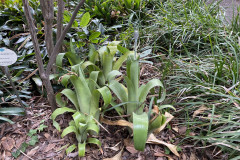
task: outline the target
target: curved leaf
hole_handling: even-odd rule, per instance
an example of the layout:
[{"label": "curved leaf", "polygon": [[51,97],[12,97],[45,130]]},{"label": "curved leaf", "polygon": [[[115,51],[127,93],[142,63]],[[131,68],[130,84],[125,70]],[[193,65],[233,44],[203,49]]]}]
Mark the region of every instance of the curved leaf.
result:
[{"label": "curved leaf", "polygon": [[134,113],[133,114],[133,133],[134,145],[135,149],[139,150],[140,151],[144,151],[145,145],[147,140],[148,132],[148,115],[144,112],[143,114],[139,115],[138,115]]},{"label": "curved leaf", "polygon": [[101,143],[98,139],[94,138],[88,138],[87,143],[96,144],[100,149],[101,147]]},{"label": "curved leaf", "polygon": [[119,76],[123,74],[117,70],[111,70],[113,71],[109,72],[106,78],[106,79],[109,83],[112,79],[113,81],[116,76]]},{"label": "curved leaf", "polygon": [[67,87],[68,83],[68,79],[69,80],[71,76],[67,74],[66,74],[62,76],[61,79],[61,84],[65,87]]},{"label": "curved leaf", "polygon": [[99,130],[100,130],[98,125],[95,123],[88,123],[87,125],[87,129],[85,130],[90,131],[94,131],[96,134],[97,136],[99,134]]},{"label": "curved leaf", "polygon": [[158,86],[159,87],[165,88],[164,87],[162,83],[159,79],[151,79],[153,80],[149,81],[141,91],[139,95],[139,100],[140,102],[144,102],[145,101],[148,94],[151,89]]},{"label": "curved leaf", "polygon": [[14,122],[7,118],[0,116],[0,120],[8,122],[11,124],[14,124]]},{"label": "curved leaf", "polygon": [[134,52],[130,51],[128,52],[123,55],[114,63],[113,70],[119,70],[122,65],[127,59],[130,54],[134,54]]},{"label": "curved leaf", "polygon": [[76,135],[77,131],[77,130],[75,126],[68,126],[68,127],[64,129],[61,135],[61,137],[63,137],[70,133],[74,132]]},{"label": "curved leaf", "polygon": [[108,87],[104,86],[104,87],[97,89],[98,91],[101,95],[104,101],[104,107],[108,106],[111,102],[112,98],[112,96],[111,92]]},{"label": "curved leaf", "polygon": [[166,108],[170,108],[174,110],[175,112],[176,110],[176,108],[171,105],[161,105],[159,106],[159,110],[161,110]]},{"label": "curved leaf", "polygon": [[76,145],[74,144],[70,146],[66,149],[66,154],[68,154],[72,152],[74,152],[72,151],[76,149]]},{"label": "curved leaf", "polygon": [[54,111],[51,116],[52,120],[56,120],[55,119],[57,116],[62,114],[66,112],[72,112],[73,113],[77,111],[70,108],[64,107],[63,108],[59,108]]},{"label": "curved leaf", "polygon": [[109,85],[109,87],[117,97],[117,98],[121,100],[121,102],[127,102],[128,100],[127,96],[128,92],[127,94],[127,89],[121,84],[118,82],[114,80],[113,79]]}]

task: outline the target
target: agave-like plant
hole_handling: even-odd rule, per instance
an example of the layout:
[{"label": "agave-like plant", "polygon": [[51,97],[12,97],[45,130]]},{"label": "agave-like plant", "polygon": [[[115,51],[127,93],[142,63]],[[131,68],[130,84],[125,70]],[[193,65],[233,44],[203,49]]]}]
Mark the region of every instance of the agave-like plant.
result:
[{"label": "agave-like plant", "polygon": [[[134,52],[127,49],[119,45],[121,41],[114,41],[105,46],[102,47],[98,50],[96,50],[94,46],[91,46],[90,49],[89,56],[89,60],[83,63],[83,69],[87,68],[90,72],[94,70],[100,71],[98,79],[98,83],[100,86],[104,86],[112,80],[117,76],[123,74],[119,72],[119,70],[122,65],[127,59],[129,56],[134,54]],[[120,57],[114,56],[118,53],[119,53],[123,54]]]},{"label": "agave-like plant", "polygon": [[[124,106],[122,110],[121,109],[122,113],[129,115],[128,121],[133,122],[133,133],[134,145],[137,150],[144,150],[148,135],[156,129],[160,127],[165,121],[165,116],[158,111],[160,110],[152,110],[152,102],[149,106],[148,113],[144,112],[145,102],[147,98],[148,92],[155,87],[160,87],[163,91],[161,99],[157,101],[159,102],[165,99],[165,91],[164,87],[162,83],[159,79],[154,79],[150,80],[147,84],[144,84],[139,87],[139,60],[136,60],[136,58],[130,58],[127,62],[127,76],[125,77],[126,87],[114,79],[110,82],[109,87],[111,90],[118,98],[122,103],[114,106],[112,108],[105,110],[107,111],[114,108],[119,111],[120,106]],[[117,112],[119,113],[121,114],[121,112]]]},{"label": "agave-like plant", "polygon": [[[75,133],[78,144],[78,150],[79,156],[85,156],[85,147],[87,143],[92,143],[97,144],[100,148],[101,144],[99,140],[90,136],[99,134],[99,128],[98,123],[100,111],[99,104],[99,100],[102,95],[104,102],[103,108],[107,107],[110,103],[112,98],[110,90],[105,86],[101,88],[96,84],[99,73],[99,71],[95,71],[91,72],[89,78],[85,78],[85,76],[82,70],[82,64],[77,64],[79,65],[72,66],[72,71],[69,79],[74,88],[75,89],[65,89],[60,93],[56,95],[57,103],[62,107],[57,109],[52,113],[52,118],[54,122],[54,126],[60,131],[60,125],[54,120],[57,116],[66,112],[72,112],[73,121],[70,122],[68,127],[64,129],[62,133],[62,137],[70,133]],[[67,103],[62,100],[62,94],[66,97],[71,101],[75,108],[66,107]],[[72,144],[66,151],[68,153],[73,151],[77,146]]]}]

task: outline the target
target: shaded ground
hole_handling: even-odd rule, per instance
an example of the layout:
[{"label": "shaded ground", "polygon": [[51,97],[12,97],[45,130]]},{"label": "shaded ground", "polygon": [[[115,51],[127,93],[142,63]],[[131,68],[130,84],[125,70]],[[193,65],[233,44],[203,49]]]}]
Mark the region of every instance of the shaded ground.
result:
[{"label": "shaded ground", "polygon": [[[27,117],[15,117],[12,119],[16,122],[14,125],[4,124],[0,124],[0,158],[4,160],[14,160],[11,153],[17,151],[24,142],[30,143],[31,139],[29,135],[27,135],[29,131],[38,128],[43,124],[47,127],[42,129],[44,130],[36,132],[38,142],[32,146],[27,146],[26,151],[22,152],[17,159],[20,160],[39,160],[62,159],[66,160],[70,159],[95,160],[101,159],[108,160],[165,160],[169,159],[180,160],[196,160],[219,159],[219,157],[214,156],[218,151],[217,149],[205,148],[201,146],[194,146],[194,143],[190,140],[185,140],[185,144],[181,142],[185,137],[187,127],[178,125],[179,121],[177,118],[169,123],[169,127],[158,134],[157,138],[165,142],[179,146],[179,152],[180,156],[179,158],[171,153],[165,146],[161,145],[147,144],[144,152],[135,151],[132,141],[132,137],[129,137],[128,131],[126,127],[109,126],[105,125],[103,126],[110,132],[108,133],[102,128],[98,139],[103,143],[100,151],[96,146],[92,145],[87,146],[86,153],[86,157],[82,158],[78,158],[78,154],[76,151],[68,155],[66,155],[65,151],[68,145],[76,143],[75,135],[69,135],[61,138],[60,133],[52,126],[52,122],[49,118],[51,114],[50,107],[45,103],[46,99],[39,97],[33,97],[29,103],[32,107],[27,109]],[[150,77],[159,77],[159,71],[156,70],[156,66],[161,67],[161,64],[156,64],[153,66],[147,64],[142,66],[141,75],[143,84]],[[68,123],[71,119],[70,115],[65,114],[56,118],[62,128],[67,127]],[[108,159],[113,157],[116,159]],[[194,135],[196,133],[190,133]],[[222,156],[220,159],[224,159]]]}]

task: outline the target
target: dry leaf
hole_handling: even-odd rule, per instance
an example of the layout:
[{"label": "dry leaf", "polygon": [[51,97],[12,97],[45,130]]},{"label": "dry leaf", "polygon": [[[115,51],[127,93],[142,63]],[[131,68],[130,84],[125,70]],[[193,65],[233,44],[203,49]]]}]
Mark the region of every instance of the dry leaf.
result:
[{"label": "dry leaf", "polygon": [[193,115],[193,119],[194,118],[198,115],[202,113],[207,110],[209,109],[205,106],[201,106],[198,110],[194,111]]},{"label": "dry leaf", "polygon": [[127,146],[126,149],[128,151],[132,154],[135,154],[139,152],[139,151],[134,148],[134,146]]},{"label": "dry leaf", "polygon": [[184,135],[186,133],[187,129],[187,127],[185,126],[183,126],[179,128],[179,132],[178,132],[180,135]]},{"label": "dry leaf", "polygon": [[166,125],[175,117],[171,115],[171,114],[167,112],[166,111],[164,116],[166,117],[166,122],[159,128],[154,131],[156,133],[158,133],[162,131],[166,126]]},{"label": "dry leaf", "polygon": [[160,144],[164,145],[170,149],[175,155],[179,157],[179,155],[177,151],[177,146],[170,144],[167,143],[158,139],[152,134],[150,134],[148,139],[147,142],[147,143],[154,144]]},{"label": "dry leaf", "polygon": [[38,146],[34,148],[26,154],[29,156],[31,156],[35,155],[36,151],[37,152],[39,148],[39,146]]},{"label": "dry leaf", "polygon": [[162,153],[156,152],[158,153],[154,153],[154,156],[159,157],[167,157],[168,159],[169,160],[175,160],[170,156]]},{"label": "dry leaf", "polygon": [[191,153],[190,158],[190,160],[198,160],[198,159],[194,153]]},{"label": "dry leaf", "polygon": [[121,141],[112,147],[103,147],[106,149],[110,149],[115,151],[119,151],[120,149],[119,143],[120,145],[121,143]]},{"label": "dry leaf", "polygon": [[133,129],[133,124],[125,120],[109,121],[111,120],[104,119],[102,116],[100,120],[100,121],[108,125],[113,125],[124,126],[131,127],[129,128]]},{"label": "dry leaf", "polygon": [[1,143],[5,151],[11,151],[14,146],[15,146],[15,142],[12,138],[8,137],[4,137],[1,139]]},{"label": "dry leaf", "polygon": [[110,158],[102,159],[105,160],[122,160],[122,157],[123,147],[120,152],[116,155],[114,157]]},{"label": "dry leaf", "polygon": [[57,144],[51,143],[53,144],[48,144],[48,145],[45,150],[44,152],[47,152],[53,149],[56,145]]}]

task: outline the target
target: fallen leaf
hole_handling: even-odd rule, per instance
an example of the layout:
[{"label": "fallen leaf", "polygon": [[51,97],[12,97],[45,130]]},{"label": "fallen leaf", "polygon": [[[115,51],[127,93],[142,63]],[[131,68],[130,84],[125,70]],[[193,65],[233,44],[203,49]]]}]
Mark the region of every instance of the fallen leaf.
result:
[{"label": "fallen leaf", "polygon": [[194,153],[191,153],[190,158],[190,160],[198,160],[198,159]]},{"label": "fallen leaf", "polygon": [[194,111],[194,112],[192,117],[194,118],[198,115],[202,113],[207,110],[209,109],[205,106],[201,106],[198,110]]},{"label": "fallen leaf", "polygon": [[153,156],[160,157],[167,157],[168,159],[169,160],[173,160],[173,158],[171,156],[158,152],[153,154],[155,155]]},{"label": "fallen leaf", "polygon": [[179,128],[179,132],[178,132],[180,135],[184,135],[186,133],[187,129],[187,127],[185,126],[183,126]]},{"label": "fallen leaf", "polygon": [[140,151],[138,151],[133,147],[135,146],[127,146],[126,149],[128,151],[132,154],[135,154],[139,152]]},{"label": "fallen leaf", "polygon": [[50,135],[51,134],[45,133],[44,132],[44,137],[47,139],[49,139]]},{"label": "fallen leaf", "polygon": [[166,117],[166,122],[159,128],[154,131],[154,133],[158,133],[162,131],[166,126],[166,125],[175,117],[171,115],[171,114],[167,112],[166,111],[164,116]]},{"label": "fallen leaf", "polygon": [[103,159],[104,160],[122,160],[122,157],[123,147],[120,152],[114,156],[115,157]]},{"label": "fallen leaf", "polygon": [[150,134],[148,139],[147,142],[147,143],[154,144],[160,144],[164,145],[169,148],[172,152],[173,153],[177,156],[179,157],[179,155],[177,151],[177,146],[170,144],[167,143],[158,139],[152,134]]},{"label": "fallen leaf", "polygon": [[121,141],[112,147],[103,147],[106,149],[110,149],[115,151],[119,151],[120,147],[119,144],[121,144]]},{"label": "fallen leaf", "polygon": [[26,154],[29,156],[31,156],[35,155],[36,151],[37,152],[39,148],[39,146],[38,146],[34,148]]},{"label": "fallen leaf", "polygon": [[53,149],[56,145],[57,144],[51,143],[50,145],[49,143],[44,152],[47,152]]},{"label": "fallen leaf", "polygon": [[127,126],[131,128],[132,130],[133,128],[133,124],[125,120],[109,121],[111,120],[104,119],[102,116],[100,120],[100,121],[108,125],[114,125],[123,126]]},{"label": "fallen leaf", "polygon": [[15,144],[15,142],[12,138],[8,137],[4,137],[1,139],[1,143],[5,151],[11,151]]}]

